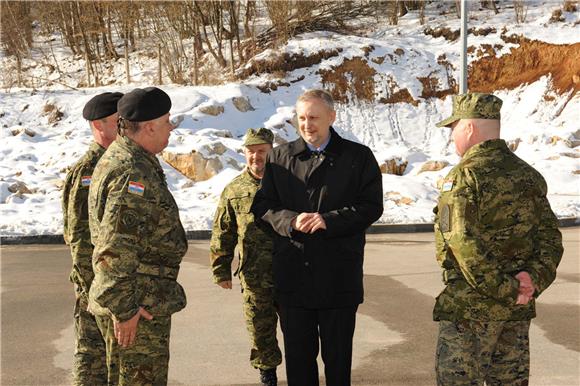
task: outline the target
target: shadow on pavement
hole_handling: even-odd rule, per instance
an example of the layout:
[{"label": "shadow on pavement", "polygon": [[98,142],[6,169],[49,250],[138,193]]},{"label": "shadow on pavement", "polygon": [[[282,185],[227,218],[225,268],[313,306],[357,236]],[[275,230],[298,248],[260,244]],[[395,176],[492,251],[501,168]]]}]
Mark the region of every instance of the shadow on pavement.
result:
[{"label": "shadow on pavement", "polygon": [[435,383],[434,376],[434,359],[437,330],[437,323],[432,321],[432,311],[435,299],[386,276],[365,275],[365,302],[359,309],[360,313],[367,315],[384,324],[390,329],[402,334],[405,340],[401,343],[389,347],[383,350],[376,350],[369,355],[363,364],[353,371],[353,384],[399,385],[403,384],[416,385],[431,385]]}]

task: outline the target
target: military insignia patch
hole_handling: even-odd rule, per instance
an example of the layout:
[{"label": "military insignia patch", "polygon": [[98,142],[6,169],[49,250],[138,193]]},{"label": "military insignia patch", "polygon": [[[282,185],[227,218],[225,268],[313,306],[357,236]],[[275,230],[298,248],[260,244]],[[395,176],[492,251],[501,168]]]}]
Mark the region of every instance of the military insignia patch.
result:
[{"label": "military insignia patch", "polygon": [[131,181],[129,181],[128,192],[134,194],[141,196],[143,196],[145,188],[143,184],[137,182]]},{"label": "military insignia patch", "polygon": [[129,208],[125,206],[121,206],[119,216],[117,222],[116,231],[123,234],[136,235],[138,230],[139,220],[139,216],[137,212],[133,209]]},{"label": "military insignia patch", "polygon": [[449,205],[443,205],[441,208],[439,215],[439,226],[442,232],[449,232],[451,229],[451,210]]},{"label": "military insignia patch", "polygon": [[86,187],[90,186],[92,178],[92,176],[82,176],[81,179],[81,186]]},{"label": "military insignia patch", "polygon": [[441,191],[444,192],[450,191],[452,190],[454,181],[452,180],[445,180],[443,183]]}]

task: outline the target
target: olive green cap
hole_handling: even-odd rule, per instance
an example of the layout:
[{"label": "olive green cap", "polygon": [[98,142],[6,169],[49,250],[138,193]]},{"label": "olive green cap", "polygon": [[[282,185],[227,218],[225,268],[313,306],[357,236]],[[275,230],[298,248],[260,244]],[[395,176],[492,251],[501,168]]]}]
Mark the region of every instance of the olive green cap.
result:
[{"label": "olive green cap", "polygon": [[456,95],[452,97],[453,106],[451,116],[436,124],[437,127],[446,127],[461,119],[495,119],[500,120],[500,112],[503,101],[501,99],[491,94],[479,93],[465,93],[467,94]]},{"label": "olive green cap", "polygon": [[253,128],[249,128],[245,136],[245,140],[243,144],[244,146],[248,146],[262,144],[273,144],[274,135],[271,130],[264,128],[259,128],[255,129]]}]

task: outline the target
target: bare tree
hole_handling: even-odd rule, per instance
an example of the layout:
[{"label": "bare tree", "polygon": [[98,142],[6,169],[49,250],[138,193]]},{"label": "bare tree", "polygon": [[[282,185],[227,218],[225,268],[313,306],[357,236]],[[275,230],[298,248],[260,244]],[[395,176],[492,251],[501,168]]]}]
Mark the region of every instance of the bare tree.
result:
[{"label": "bare tree", "polygon": [[527,13],[527,7],[525,3],[525,0],[513,0],[513,4],[514,8],[516,22],[519,24],[520,23],[524,23],[526,19]]},{"label": "bare tree", "polygon": [[498,7],[497,9],[496,1],[494,0],[480,0],[480,4],[481,8],[486,9],[492,9],[496,15],[497,14],[499,13]]},{"label": "bare tree", "polygon": [[286,42],[290,35],[290,27],[289,22],[292,14],[293,6],[292,2],[288,1],[273,1],[265,1],[264,3],[267,13],[272,25],[272,28],[275,32],[276,40],[273,44],[282,44]]},{"label": "bare tree", "polygon": [[203,2],[194,2],[197,11],[201,19],[201,23],[200,27],[202,34],[202,40],[205,44],[211,54],[220,66],[225,68],[227,64],[223,54],[224,29],[223,16],[223,12],[220,1],[207,1]]},{"label": "bare tree", "polygon": [[[367,16],[373,16],[376,12],[376,2],[337,2],[315,1],[307,2],[297,1],[290,10],[281,5],[278,10],[270,15],[271,20],[272,26],[262,31],[255,39],[256,45],[262,49],[284,43],[289,38],[307,32],[325,30],[329,31],[342,32],[349,31],[348,22],[358,17]],[[286,16],[286,21],[284,25],[281,24]],[[274,0],[273,3],[280,3]]]},{"label": "bare tree", "polygon": [[425,9],[426,1],[424,0],[420,0],[418,1],[419,5],[418,7],[419,11],[419,16],[420,24],[423,25],[425,24]]},{"label": "bare tree", "polygon": [[22,72],[22,59],[28,55],[32,42],[32,22],[30,14],[30,4],[25,2],[13,1],[2,1],[0,4],[0,11],[2,15],[1,32],[1,39],[2,45],[8,55],[12,55],[16,58],[17,72],[17,83],[20,88],[23,85]]}]

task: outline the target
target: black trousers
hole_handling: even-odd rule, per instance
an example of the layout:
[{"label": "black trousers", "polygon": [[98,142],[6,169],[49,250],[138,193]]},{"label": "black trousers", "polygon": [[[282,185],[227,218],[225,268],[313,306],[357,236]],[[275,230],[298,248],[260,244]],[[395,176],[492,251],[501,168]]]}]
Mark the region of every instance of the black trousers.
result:
[{"label": "black trousers", "polygon": [[319,379],[317,361],[320,345],[325,368],[326,386],[351,386],[352,343],[355,326],[358,304],[347,308],[325,309],[313,309],[279,306],[278,311],[284,339],[286,372],[289,386],[319,386]]}]

